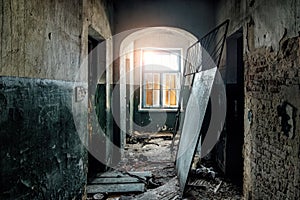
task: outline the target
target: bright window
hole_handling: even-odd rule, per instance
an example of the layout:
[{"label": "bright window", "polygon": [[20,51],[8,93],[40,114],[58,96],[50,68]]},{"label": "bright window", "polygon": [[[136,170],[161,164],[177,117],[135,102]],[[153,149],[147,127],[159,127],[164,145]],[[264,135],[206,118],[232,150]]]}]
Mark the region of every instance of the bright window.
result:
[{"label": "bright window", "polygon": [[141,99],[143,109],[151,109],[155,108],[164,109],[176,109],[178,106],[178,98],[180,86],[180,67],[181,69],[180,61],[180,50],[170,50],[166,49],[162,50],[144,49],[142,52],[142,88],[142,94]]}]

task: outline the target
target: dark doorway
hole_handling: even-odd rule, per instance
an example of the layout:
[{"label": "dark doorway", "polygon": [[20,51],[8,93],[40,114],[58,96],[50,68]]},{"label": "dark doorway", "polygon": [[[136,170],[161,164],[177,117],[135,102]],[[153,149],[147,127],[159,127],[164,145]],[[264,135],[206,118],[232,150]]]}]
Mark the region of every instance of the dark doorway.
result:
[{"label": "dark doorway", "polygon": [[[106,86],[105,88],[106,83],[105,74],[99,78],[99,70],[102,64],[105,68],[105,63],[101,62],[104,53],[105,56],[105,49],[102,49],[99,44],[103,41],[90,36],[88,38],[88,101],[88,108],[89,112],[88,119],[89,128],[88,132],[89,132],[88,142],[89,147],[88,160],[88,177],[92,177],[98,172],[105,171],[106,167],[103,163],[106,159],[107,151],[105,136],[101,133],[95,131],[95,127],[100,126],[105,134],[106,130]],[[92,117],[92,112],[94,112],[97,117]],[[103,162],[98,161],[100,160]]]},{"label": "dark doorway", "polygon": [[242,152],[244,141],[244,75],[243,52],[243,34],[241,29],[228,38],[226,42],[226,78],[225,76],[226,84],[227,108],[225,128],[220,139],[219,144],[217,148],[217,160],[218,164],[221,168],[225,175],[238,185],[242,186],[243,180],[243,157]]},{"label": "dark doorway", "polygon": [[225,172],[232,180],[238,184],[242,185],[243,179],[243,159],[242,152],[244,140],[244,76],[243,53],[243,39],[242,30],[239,30],[227,39],[227,65],[229,68],[227,72],[226,90],[227,100],[227,106],[226,129],[227,136],[226,155],[226,167]]}]

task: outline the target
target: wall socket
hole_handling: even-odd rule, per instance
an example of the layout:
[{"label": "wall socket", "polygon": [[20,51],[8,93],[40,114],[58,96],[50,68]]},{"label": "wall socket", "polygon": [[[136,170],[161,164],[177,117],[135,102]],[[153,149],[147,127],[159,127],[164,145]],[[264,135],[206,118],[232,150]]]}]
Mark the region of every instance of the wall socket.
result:
[{"label": "wall socket", "polygon": [[85,97],[87,94],[87,89],[82,86],[76,86],[75,89],[75,102],[79,102],[83,101]]}]

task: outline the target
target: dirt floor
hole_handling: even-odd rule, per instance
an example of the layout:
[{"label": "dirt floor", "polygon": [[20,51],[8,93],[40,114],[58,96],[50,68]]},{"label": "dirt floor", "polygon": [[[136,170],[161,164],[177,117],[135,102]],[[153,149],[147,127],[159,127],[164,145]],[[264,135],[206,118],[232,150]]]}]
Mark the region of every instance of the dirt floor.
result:
[{"label": "dirt floor", "polygon": [[[241,189],[225,179],[210,160],[202,160],[196,169],[192,170],[189,176],[188,186],[182,197],[179,190],[178,181],[174,164],[176,151],[176,147],[172,157],[170,150],[172,139],[171,134],[166,133],[155,136],[147,134],[140,135],[140,134],[128,139],[125,149],[123,159],[116,168],[117,171],[124,171],[128,172],[137,171],[152,171],[152,177],[146,181],[146,192],[139,194],[122,194],[106,195],[105,199],[113,200],[136,199],[154,200],[155,199],[173,199],[171,200],[180,199],[192,200],[197,199],[241,199]],[[97,193],[96,195],[89,197],[89,199],[97,199]],[[178,140],[174,143],[177,144]]]}]

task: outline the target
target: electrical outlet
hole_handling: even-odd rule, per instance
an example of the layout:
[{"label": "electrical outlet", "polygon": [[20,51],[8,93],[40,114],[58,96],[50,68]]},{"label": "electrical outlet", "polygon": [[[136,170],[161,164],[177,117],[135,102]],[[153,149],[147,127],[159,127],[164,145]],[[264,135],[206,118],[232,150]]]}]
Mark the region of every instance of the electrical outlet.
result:
[{"label": "electrical outlet", "polygon": [[84,99],[87,94],[87,89],[86,89],[82,86],[76,86],[75,89],[75,102],[79,102],[84,100]]}]

